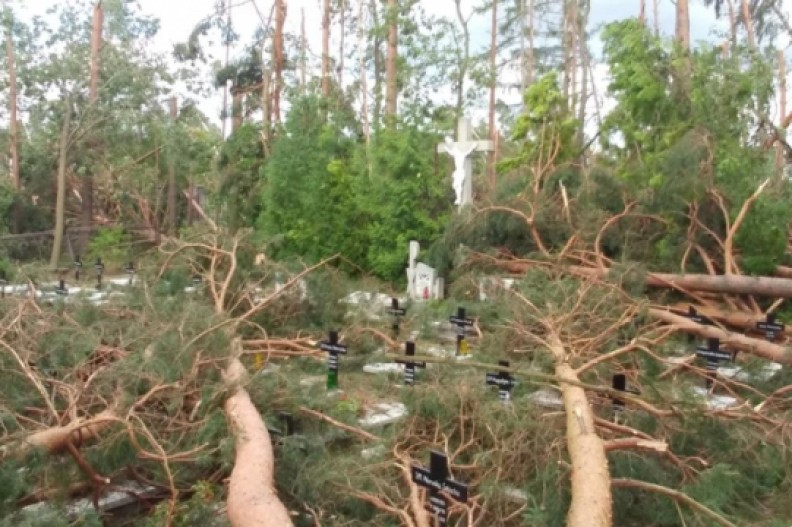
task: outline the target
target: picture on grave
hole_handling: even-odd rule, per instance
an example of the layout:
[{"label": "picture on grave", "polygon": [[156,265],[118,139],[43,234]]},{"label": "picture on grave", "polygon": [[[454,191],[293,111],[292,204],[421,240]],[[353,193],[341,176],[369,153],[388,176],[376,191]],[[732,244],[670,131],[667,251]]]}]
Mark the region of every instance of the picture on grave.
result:
[{"label": "picture on grave", "polygon": [[436,517],[439,525],[443,526],[447,525],[448,515],[448,503],[446,495],[461,503],[468,503],[468,486],[450,478],[447,456],[441,452],[432,450],[430,454],[430,469],[412,465],[412,481],[419,486],[426,488],[430,494],[427,507]]},{"label": "picture on grave", "polygon": [[405,343],[405,354],[407,358],[403,360],[397,360],[396,362],[405,365],[404,373],[405,375],[405,385],[411,386],[415,384],[416,368],[426,368],[426,362],[418,362],[412,361],[408,358],[415,356],[415,342],[409,341]]},{"label": "picture on grave", "polygon": [[456,338],[456,356],[469,356],[469,348],[466,338],[466,333],[469,328],[473,326],[473,320],[466,317],[466,308],[459,307],[457,313],[457,314],[450,317],[449,320],[456,328],[457,333]]},{"label": "picture on grave", "polygon": [[328,334],[328,340],[319,343],[319,348],[328,353],[328,371],[326,387],[329,390],[337,389],[339,384],[338,367],[338,354],[347,354],[347,347],[339,343],[338,336],[338,332],[330,330]]},{"label": "picture on grave", "polygon": [[[488,373],[486,375],[486,384],[492,386],[497,386],[499,393],[499,397],[502,402],[507,403],[511,400],[511,392],[516,383],[511,373],[507,371],[498,371],[500,372]],[[508,361],[502,360],[497,363],[503,368],[510,368],[510,362]]]}]

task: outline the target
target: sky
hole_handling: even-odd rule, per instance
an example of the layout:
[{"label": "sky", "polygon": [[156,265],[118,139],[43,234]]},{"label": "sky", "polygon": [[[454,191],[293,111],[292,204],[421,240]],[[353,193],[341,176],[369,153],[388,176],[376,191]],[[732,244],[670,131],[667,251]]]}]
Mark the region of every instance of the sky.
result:
[{"label": "sky", "polygon": [[[154,50],[169,55],[175,43],[184,41],[198,22],[212,12],[217,0],[136,0],[143,13],[160,18],[161,30],[152,43]],[[287,0],[286,31],[299,35],[301,15],[304,11],[309,45],[314,62],[319,62],[318,54],[321,47],[321,0]],[[590,44],[595,61],[600,54],[601,46],[595,32],[607,22],[638,16],[639,0],[591,0],[591,8],[589,28],[595,35]],[[724,22],[716,20],[713,9],[705,6],[702,0],[690,0],[691,35],[694,41],[720,42],[726,27]],[[259,18],[250,0],[233,0],[233,22],[235,29],[242,37],[231,55],[241,52],[242,46],[259,26]],[[472,17],[470,25],[473,49],[488,47],[490,19],[489,12]],[[672,0],[659,0],[659,26],[663,35],[673,34],[675,20],[675,6]],[[431,14],[444,15],[455,19],[454,0],[420,0],[422,8]],[[201,103],[201,108],[218,123],[222,107],[222,93],[219,89],[216,94]],[[42,14],[50,7],[62,0],[23,0],[23,8],[29,14]],[[601,98],[605,92],[607,83],[607,67],[598,64],[595,68],[595,87]],[[484,119],[487,100],[481,99],[468,110],[474,121]],[[499,98],[508,104],[519,104],[520,93],[500,91]],[[273,0],[255,0],[260,10],[268,17]],[[462,12],[467,13],[476,5],[480,5],[483,0],[462,0]],[[788,38],[779,40],[779,45],[785,48],[792,59]],[[216,58],[224,57],[224,51],[218,44],[212,52]],[[792,16],[792,0],[783,0],[785,11]],[[649,23],[653,24],[651,6],[648,10]],[[357,45],[352,35],[348,45]],[[603,106],[605,112],[610,105],[606,99]],[[358,0],[348,0],[356,6]],[[330,49],[338,49],[335,43]],[[450,96],[450,91],[441,97]],[[648,7],[653,3],[647,0]]]}]

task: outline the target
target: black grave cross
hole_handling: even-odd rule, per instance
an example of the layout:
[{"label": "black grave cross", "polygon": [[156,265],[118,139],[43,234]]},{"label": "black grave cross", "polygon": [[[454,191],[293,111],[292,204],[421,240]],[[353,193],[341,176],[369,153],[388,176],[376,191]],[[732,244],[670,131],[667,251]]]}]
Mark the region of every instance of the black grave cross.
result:
[{"label": "black grave cross", "polygon": [[429,508],[437,518],[440,526],[446,526],[448,518],[448,496],[460,503],[468,503],[468,485],[449,479],[448,459],[444,454],[433,450],[430,454],[430,470],[417,466],[412,466],[412,482],[429,490]]},{"label": "black grave cross", "polygon": [[73,263],[73,264],[75,271],[75,281],[78,282],[80,278],[80,275],[83,264],[79,255],[77,255]]},{"label": "black grave cross", "polygon": [[338,354],[347,354],[347,347],[339,343],[338,338],[338,332],[330,330],[328,334],[328,340],[319,343],[319,348],[328,353],[328,373],[326,386],[328,390],[338,388]]},{"label": "black grave cross", "polygon": [[97,262],[93,265],[97,272],[97,287],[96,285],[97,290],[101,290],[102,286],[102,278],[105,266],[101,258],[97,258]]},{"label": "black grave cross", "polygon": [[[637,395],[641,393],[637,390],[627,388],[626,375],[624,374],[614,374],[612,378],[612,386],[613,390]],[[614,411],[619,412],[625,410],[625,404],[624,400],[614,396],[611,397]]]},{"label": "black grave cross", "polygon": [[[688,312],[684,316],[692,321],[703,325],[707,325],[711,323],[709,319],[699,314],[693,306],[689,306]],[[688,342],[692,342],[695,340],[695,336],[692,334],[688,334]]]},{"label": "black grave cross", "polygon": [[398,337],[400,329],[400,317],[406,315],[406,309],[399,306],[399,302],[398,298],[393,297],[391,300],[391,307],[387,310],[393,316],[392,331],[394,338]]},{"label": "black grave cross", "polygon": [[785,324],[778,322],[773,314],[768,313],[765,320],[756,323],[757,329],[765,332],[766,339],[774,342],[778,334],[784,332],[785,328]]},{"label": "black grave cross", "polygon": [[63,279],[60,279],[58,285],[55,290],[55,294],[62,296],[68,295],[68,290]]},{"label": "black grave cross", "polygon": [[405,353],[407,358],[403,360],[399,360],[395,361],[405,365],[405,384],[410,386],[414,385],[416,373],[416,368],[426,368],[426,362],[416,362],[409,359],[411,357],[415,356],[415,343],[411,341],[405,342]]},{"label": "black grave cross", "polygon": [[473,320],[466,317],[466,308],[459,307],[456,315],[452,315],[449,319],[450,322],[455,325],[457,330],[456,341],[456,356],[466,356],[469,354],[469,350],[467,342],[465,339],[466,332],[469,327],[473,326]]},{"label": "black grave cross", "polygon": [[707,346],[701,346],[697,347],[697,356],[706,359],[707,369],[710,373],[710,374],[707,380],[707,387],[711,386],[713,382],[712,378],[716,376],[718,367],[720,362],[729,361],[733,359],[733,354],[720,349],[720,339],[714,338],[710,338],[708,341]]},{"label": "black grave cross", "polygon": [[128,262],[124,269],[125,271],[129,276],[129,285],[131,286],[133,283],[134,277],[136,270],[132,261],[131,261],[129,262]]},{"label": "black grave cross", "polygon": [[[500,400],[505,403],[509,402],[511,398],[511,391],[516,384],[514,378],[510,372],[504,371],[486,373],[486,384],[489,385],[498,387]],[[506,368],[510,367],[509,361],[502,360],[498,362],[499,366]]]},{"label": "black grave cross", "polygon": [[5,296],[5,287],[7,283],[7,279],[6,274],[4,270],[0,270],[0,298],[4,298]]}]

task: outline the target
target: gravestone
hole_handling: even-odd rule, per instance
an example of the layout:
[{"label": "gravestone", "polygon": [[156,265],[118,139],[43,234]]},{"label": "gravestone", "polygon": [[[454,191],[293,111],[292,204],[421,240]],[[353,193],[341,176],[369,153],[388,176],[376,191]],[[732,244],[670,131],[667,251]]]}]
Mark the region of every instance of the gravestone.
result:
[{"label": "gravestone", "polygon": [[456,338],[456,357],[465,357],[469,355],[469,347],[465,337],[468,330],[473,324],[473,320],[466,317],[466,308],[459,307],[456,315],[452,315],[449,320],[456,328],[457,333]]},{"label": "gravestone", "polygon": [[405,354],[407,358],[403,360],[396,360],[397,363],[405,364],[404,374],[405,372],[405,385],[412,386],[415,382],[416,368],[426,368],[426,362],[416,362],[409,359],[415,356],[415,343],[411,341],[405,343]]},{"label": "gravestone", "polygon": [[[516,384],[515,380],[511,373],[504,371],[498,371],[500,372],[488,373],[486,375],[486,384],[489,385],[498,387],[500,400],[504,403],[508,403],[511,398],[511,391]],[[511,367],[509,361],[502,360],[498,364],[502,367],[507,368]]]},{"label": "gravestone", "polygon": [[347,354],[347,347],[339,343],[337,331],[329,331],[327,341],[320,342],[319,347],[324,351],[328,352],[328,370],[326,386],[328,390],[338,389],[338,354]]},{"label": "gravestone", "polygon": [[443,453],[432,450],[430,454],[430,469],[412,465],[412,481],[416,484],[427,489],[429,493],[429,509],[436,517],[440,526],[446,526],[448,519],[448,501],[441,491],[456,501],[462,503],[468,503],[468,486],[451,479],[449,475],[448,462],[447,458]]},{"label": "gravestone", "polygon": [[775,341],[778,334],[784,332],[785,328],[785,324],[778,322],[773,314],[768,313],[765,320],[756,323],[756,328],[761,331],[765,332],[766,339],[772,342]]},{"label": "gravestone", "polygon": [[418,255],[420,251],[420,243],[414,240],[409,242],[409,264],[406,270],[408,286],[407,291],[409,298],[415,301],[424,301],[432,299],[443,299],[444,280],[439,278],[435,269],[423,263],[417,261]]},{"label": "gravestone", "polygon": [[470,120],[463,116],[458,122],[457,129],[457,141],[455,142],[448,136],[437,148],[437,152],[449,154],[453,159],[455,167],[452,177],[452,184],[455,194],[455,204],[461,209],[473,202],[473,190],[472,185],[473,165],[470,155],[475,152],[489,152],[494,151],[493,142],[488,140],[480,141],[472,137]]}]

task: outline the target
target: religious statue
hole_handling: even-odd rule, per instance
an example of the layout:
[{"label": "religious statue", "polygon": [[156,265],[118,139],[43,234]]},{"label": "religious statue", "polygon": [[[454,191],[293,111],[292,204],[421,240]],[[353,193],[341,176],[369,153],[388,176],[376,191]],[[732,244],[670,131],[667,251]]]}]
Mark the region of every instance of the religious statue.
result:
[{"label": "religious statue", "polygon": [[462,203],[463,187],[466,175],[465,166],[465,162],[468,156],[476,149],[477,145],[473,142],[468,149],[463,149],[462,145],[458,143],[454,143],[450,137],[446,136],[445,141],[444,150],[454,159],[455,169],[452,176],[452,185],[456,195],[455,205],[459,205]]}]

